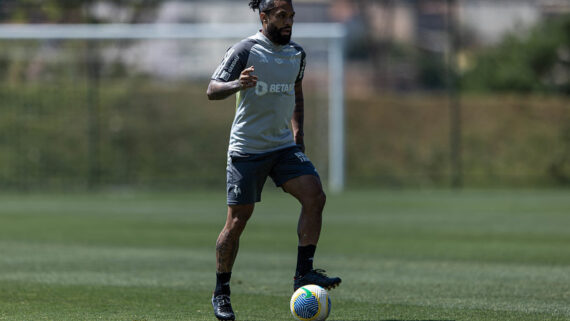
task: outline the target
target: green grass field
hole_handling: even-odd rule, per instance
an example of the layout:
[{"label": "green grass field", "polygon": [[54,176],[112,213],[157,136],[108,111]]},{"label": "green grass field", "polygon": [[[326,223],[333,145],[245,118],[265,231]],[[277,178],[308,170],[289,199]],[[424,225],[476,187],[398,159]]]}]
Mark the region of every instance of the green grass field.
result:
[{"label": "green grass field", "polygon": [[[570,193],[566,191],[352,191],[340,196],[329,196],[321,239],[314,265],[344,278],[341,287],[331,291],[332,311],[329,320],[570,320]],[[225,201],[223,193],[194,192],[182,193],[128,193],[123,191],[115,193],[56,195],[0,195],[0,320],[215,320],[211,312],[210,299],[214,281],[214,250],[216,237],[225,219]],[[232,297],[238,320],[293,320],[288,306],[296,257],[296,225],[299,205],[285,193],[273,192],[269,185],[242,239],[232,281]]]}]

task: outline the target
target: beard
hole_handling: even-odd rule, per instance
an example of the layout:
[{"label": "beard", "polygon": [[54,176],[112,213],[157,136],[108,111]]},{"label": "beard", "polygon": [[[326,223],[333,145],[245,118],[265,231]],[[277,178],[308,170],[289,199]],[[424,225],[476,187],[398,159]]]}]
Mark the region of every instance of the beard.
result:
[{"label": "beard", "polygon": [[272,25],[268,25],[267,29],[268,37],[271,41],[277,44],[281,45],[285,45],[289,43],[291,38],[291,33],[284,35],[281,32],[282,29],[278,29],[278,28]]}]

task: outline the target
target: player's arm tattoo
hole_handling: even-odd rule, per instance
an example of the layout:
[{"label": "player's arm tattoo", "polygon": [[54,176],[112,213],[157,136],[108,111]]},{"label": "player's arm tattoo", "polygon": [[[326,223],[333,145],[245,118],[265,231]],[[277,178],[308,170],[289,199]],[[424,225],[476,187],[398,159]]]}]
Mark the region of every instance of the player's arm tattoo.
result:
[{"label": "player's arm tattoo", "polygon": [[231,81],[227,82],[223,82],[215,80],[214,79],[210,81],[207,91],[208,98],[211,100],[217,100],[224,99],[237,92],[240,90],[245,89],[252,88],[256,87],[258,78],[256,75],[252,74],[255,70],[254,66],[251,66],[241,71],[238,79]]},{"label": "player's arm tattoo", "polygon": [[297,81],[295,84],[295,106],[292,119],[291,121],[295,143],[299,145],[304,145],[304,139],[303,141],[304,133],[303,129],[304,117],[304,100],[302,86],[302,81]]},{"label": "player's arm tattoo", "polygon": [[228,82],[222,82],[214,80],[211,80],[208,86],[207,95],[210,100],[219,100],[224,99],[239,91],[241,88],[238,78],[236,80]]}]

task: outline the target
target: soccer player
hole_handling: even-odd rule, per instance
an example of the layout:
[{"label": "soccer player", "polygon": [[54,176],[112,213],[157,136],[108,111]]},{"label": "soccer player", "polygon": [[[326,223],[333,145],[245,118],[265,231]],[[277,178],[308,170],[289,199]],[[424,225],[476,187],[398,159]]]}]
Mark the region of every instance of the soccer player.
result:
[{"label": "soccer player", "polygon": [[293,286],[294,290],[306,284],[316,284],[329,289],[341,283],[341,278],[326,276],[323,270],[313,269],[313,259],[322,226],[322,213],[326,198],[317,171],[304,153],[303,130],[304,106],[302,86],[305,64],[305,53],[299,45],[291,41],[294,12],[291,0],[253,0],[248,4],[254,11],[258,9],[262,27],[258,33],[239,42],[231,47],[214,73],[206,93],[211,100],[225,99],[235,93],[237,102],[235,117],[232,125],[228,150],[227,173],[227,198],[228,210],[226,222],[217,240],[216,247],[216,285],[212,299],[215,316],[221,320],[234,320],[235,316],[230,303],[230,280],[232,268],[238,251],[240,236],[253,212],[255,203],[260,201],[262,188],[269,175],[276,185],[295,197],[301,204],[301,212],[298,223],[298,250],[297,263]]}]

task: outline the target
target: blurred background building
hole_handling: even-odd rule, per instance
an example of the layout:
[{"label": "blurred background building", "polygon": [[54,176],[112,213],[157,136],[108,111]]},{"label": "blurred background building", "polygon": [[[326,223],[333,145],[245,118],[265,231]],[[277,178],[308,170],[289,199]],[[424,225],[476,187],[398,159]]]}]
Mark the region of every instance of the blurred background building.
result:
[{"label": "blurred background building", "polygon": [[[346,27],[345,72],[348,186],[447,186],[459,175],[463,186],[568,186],[570,180],[570,3],[566,0],[295,0],[296,22],[341,23]],[[211,73],[232,41],[134,40],[93,41],[45,39],[27,40],[0,40],[0,188],[12,189],[122,186],[210,187],[223,185],[224,156],[233,103],[208,103],[203,94]],[[247,7],[247,1],[123,1],[3,0],[0,4],[0,24],[78,24],[111,23],[139,24],[258,23],[258,16]],[[322,119],[326,114],[326,56],[321,43],[302,43],[310,52],[306,84],[310,94],[307,119],[315,163],[324,170],[328,167],[323,138],[329,131]]]}]

